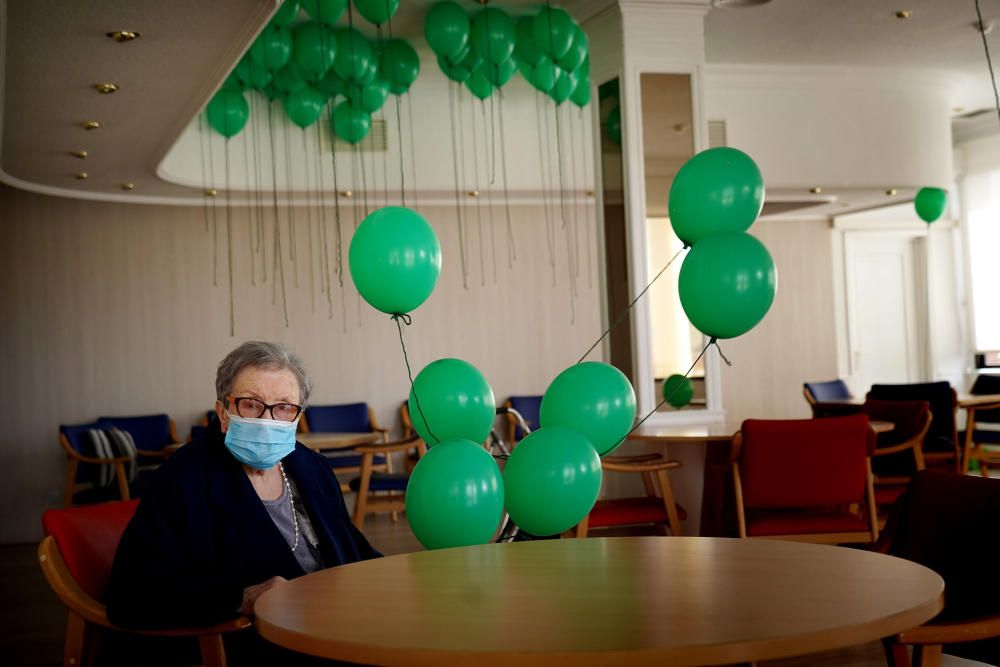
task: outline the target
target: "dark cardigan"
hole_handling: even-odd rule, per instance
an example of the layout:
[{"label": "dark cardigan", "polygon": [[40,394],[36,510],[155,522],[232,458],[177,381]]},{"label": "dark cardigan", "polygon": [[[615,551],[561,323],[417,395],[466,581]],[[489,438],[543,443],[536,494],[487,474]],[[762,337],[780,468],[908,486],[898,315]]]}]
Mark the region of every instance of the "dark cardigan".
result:
[{"label": "dark cardigan", "polygon": [[[105,600],[110,621],[128,629],[209,625],[237,616],[244,588],[280,575],[288,580],[305,574],[254,490],[240,463],[226,449],[218,425],[210,428],[205,437],[182,448],[161,466],[126,530],[117,551]],[[340,488],[325,458],[298,443],[294,451],[282,460],[286,472],[295,482],[316,533],[324,566],[334,566],[381,556],[350,521]]]}]

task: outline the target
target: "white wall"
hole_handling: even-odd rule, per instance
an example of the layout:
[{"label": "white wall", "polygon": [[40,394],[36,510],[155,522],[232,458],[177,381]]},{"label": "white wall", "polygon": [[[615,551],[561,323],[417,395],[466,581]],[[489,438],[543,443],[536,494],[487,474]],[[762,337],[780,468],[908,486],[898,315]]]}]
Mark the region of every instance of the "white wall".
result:
[{"label": "white wall", "polygon": [[[314,310],[308,257],[320,247],[310,243],[302,208],[297,209],[298,288],[294,287],[293,262],[285,259],[290,324],[285,328],[280,299],[272,305],[271,266],[266,284],[250,285],[247,209],[233,209],[236,336],[230,335],[225,209],[219,209],[218,286],[213,286],[213,242],[201,208],[118,205],[52,198],[0,187],[0,367],[4,372],[5,427],[0,432],[0,467],[9,473],[0,490],[0,542],[35,540],[40,534],[40,511],[59,502],[66,462],[57,442],[58,424],[87,422],[103,414],[170,413],[182,434],[214,403],[214,368],[224,355],[243,340],[258,338],[284,341],[302,356],[315,379],[314,403],[369,400],[384,424],[397,425],[399,405],[407,396],[408,384],[395,324],[359,301],[346,274],[343,294],[334,279],[334,312],[330,319],[324,296],[316,290]],[[574,278],[578,294],[571,304],[567,251],[567,232],[556,226],[555,270],[550,265],[543,208],[519,205],[511,210],[518,260],[507,268],[503,208],[495,205],[496,280],[490,234],[483,234],[483,262],[479,258],[479,225],[474,206],[466,210],[470,272],[467,290],[462,285],[454,207],[420,207],[442,241],[444,265],[436,291],[413,315],[413,325],[404,331],[414,374],[432,360],[449,355],[466,359],[484,372],[499,402],[512,393],[541,393],[556,374],[577,359],[601,333],[595,244],[587,245],[585,235],[594,231],[592,208],[581,208],[579,222],[570,217],[569,233],[579,224],[580,274]],[[352,225],[344,224],[345,254]],[[489,208],[483,208],[484,229],[489,229]]]}]

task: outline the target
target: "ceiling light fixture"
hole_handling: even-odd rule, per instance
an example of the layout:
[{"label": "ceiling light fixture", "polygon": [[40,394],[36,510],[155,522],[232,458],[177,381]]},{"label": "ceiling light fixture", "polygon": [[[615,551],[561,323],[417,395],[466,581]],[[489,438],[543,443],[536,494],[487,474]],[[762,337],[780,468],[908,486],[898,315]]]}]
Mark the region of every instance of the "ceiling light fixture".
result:
[{"label": "ceiling light fixture", "polygon": [[217,196],[218,193],[216,189],[212,188],[213,189],[207,189],[203,192],[206,196],[213,197]]},{"label": "ceiling light fixture", "polygon": [[99,129],[101,126],[100,122],[93,120],[86,121],[80,124],[86,130],[92,130]]},{"label": "ceiling light fixture", "polygon": [[121,30],[106,33],[106,36],[119,43],[129,42],[138,38],[142,35],[136,31]]},{"label": "ceiling light fixture", "polygon": [[79,172],[75,174],[75,178],[78,180],[86,180],[89,176],[87,172]]},{"label": "ceiling light fixture", "polygon": [[977,32],[981,33],[985,35],[989,35],[995,28],[995,24],[991,21],[986,21],[984,24],[977,21],[971,24],[971,27]]},{"label": "ceiling light fixture", "polygon": [[907,19],[912,16],[912,12],[909,10],[899,10],[894,13],[895,18],[900,19]]},{"label": "ceiling light fixture", "polygon": [[353,192],[350,190],[344,190],[339,192],[339,195],[342,197],[349,198],[353,196]]},{"label": "ceiling light fixture", "polygon": [[94,84],[94,88],[101,94],[110,94],[115,92],[120,89],[117,84],[109,82],[102,83]]},{"label": "ceiling light fixture", "polygon": [[885,195],[889,196],[893,196],[897,194],[897,190],[894,188],[890,188],[885,191]]},{"label": "ceiling light fixture", "polygon": [[84,150],[79,150],[75,151],[70,151],[70,155],[80,159],[84,159],[88,157],[88,151]]},{"label": "ceiling light fixture", "polygon": [[126,182],[121,184],[121,189],[127,191],[131,191],[135,189],[135,184],[131,182]]},{"label": "ceiling light fixture", "polygon": [[809,189],[809,192],[813,194],[818,194],[822,193],[822,188],[817,186],[818,187],[813,187]]}]

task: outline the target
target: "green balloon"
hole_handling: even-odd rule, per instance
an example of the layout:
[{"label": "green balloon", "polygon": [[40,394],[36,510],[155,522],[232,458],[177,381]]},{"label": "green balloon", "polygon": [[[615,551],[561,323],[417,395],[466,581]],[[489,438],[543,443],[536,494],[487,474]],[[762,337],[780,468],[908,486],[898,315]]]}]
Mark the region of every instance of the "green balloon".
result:
[{"label": "green balloon", "polygon": [[463,49],[467,46],[470,35],[470,22],[467,15],[460,5],[450,0],[434,4],[426,15],[424,26],[424,36],[431,49],[438,57],[450,58],[454,62],[460,62]]},{"label": "green balloon", "polygon": [[947,206],[947,192],[941,188],[931,187],[924,187],[919,190],[914,201],[915,210],[919,217],[925,222],[929,224],[934,222],[942,216]]},{"label": "green balloon", "polygon": [[362,16],[370,22],[378,26],[385,23],[394,16],[400,4],[400,0],[354,0],[354,6]]},{"label": "green balloon", "polygon": [[585,33],[578,25],[574,25],[574,36],[570,47],[566,53],[558,60],[558,64],[566,70],[571,72],[577,70],[584,62],[588,54],[588,39]]},{"label": "green balloon", "polygon": [[618,100],[620,96],[619,93],[619,87],[618,78],[608,81],[600,85],[598,89],[599,97],[601,101],[611,98]]},{"label": "green balloon", "polygon": [[533,20],[533,29],[536,46],[546,55],[556,60],[560,59],[569,51],[575,34],[576,24],[570,15],[564,10],[560,8],[543,7]]},{"label": "green balloon", "polygon": [[581,108],[585,107],[591,101],[591,86],[589,78],[583,78],[578,76],[577,84],[570,98],[572,103]]},{"label": "green balloon", "polygon": [[599,455],[603,456],[620,444],[632,427],[636,412],[635,394],[631,384],[622,372],[609,364],[598,362],[583,362],[570,367],[558,375],[549,386],[543,396],[540,408],[540,422],[542,427],[561,426],[579,431],[590,441]]},{"label": "green balloon", "polygon": [[474,96],[481,100],[485,100],[493,93],[495,88],[482,66],[481,68],[473,70],[465,83]]},{"label": "green balloon", "polygon": [[249,117],[249,105],[243,94],[239,91],[231,89],[221,89],[215,95],[207,106],[206,111],[207,117],[210,127],[228,139],[237,134],[244,128]]},{"label": "green balloon", "polygon": [[556,68],[551,59],[543,56],[538,62],[533,65],[522,62],[518,65],[520,71],[523,77],[534,87],[542,93],[547,94],[551,91],[556,79]]},{"label": "green balloon", "polygon": [[227,89],[239,91],[243,91],[246,86],[237,74],[236,70],[239,68],[239,63],[236,69],[227,77],[223,83],[220,89]]},{"label": "green balloon", "polygon": [[337,57],[333,65],[334,69],[341,78],[348,82],[356,83],[364,80],[367,75],[373,59],[373,52],[371,44],[360,32],[352,28],[342,28],[335,31],[337,46]]},{"label": "green balloon", "polygon": [[275,73],[272,78],[272,82],[275,89],[285,94],[289,94],[301,89],[307,85],[306,81],[302,78],[303,72],[292,60],[289,65]]},{"label": "green balloon", "polygon": [[579,432],[560,426],[539,428],[521,440],[513,450],[506,464],[503,475],[507,510],[512,520],[524,531],[537,536],[555,535],[571,528],[587,516],[597,499],[602,481],[602,471],[600,459],[591,443]]},{"label": "green balloon", "polygon": [[376,80],[367,84],[349,84],[346,89],[346,96],[358,107],[369,113],[374,113],[383,107],[390,92],[388,83],[380,80]]},{"label": "green balloon", "polygon": [[285,0],[272,18],[270,23],[280,26],[287,26],[298,17],[300,9],[300,4],[299,0]]},{"label": "green balloon", "polygon": [[534,17],[526,16],[519,18],[516,24],[516,40],[514,56],[520,61],[528,65],[534,65],[544,58],[545,56],[538,47],[534,40]]},{"label": "green balloon", "polygon": [[371,125],[371,118],[370,114],[348,100],[344,100],[335,106],[332,116],[333,132],[342,139],[352,144],[356,144],[362,140],[368,135]]},{"label": "green balloon", "polygon": [[508,83],[518,69],[513,58],[509,59],[497,65],[483,67],[490,83],[499,88]]},{"label": "green balloon", "polygon": [[765,188],[759,168],[747,154],[731,147],[716,147],[698,153],[684,164],[675,177],[669,193],[669,218],[675,234],[686,244],[693,245],[707,235],[723,231],[742,232],[749,228],[759,215],[764,201]]},{"label": "green balloon", "polygon": [[516,30],[513,22],[507,13],[497,8],[487,7],[474,16],[471,22],[471,42],[472,50],[482,57],[487,63],[498,64],[508,60],[512,55],[516,41]]},{"label": "green balloon", "polygon": [[270,82],[272,78],[272,74],[262,65],[255,63],[251,58],[244,56],[234,70],[234,74],[242,82],[245,89],[260,89],[266,87]]},{"label": "green balloon", "polygon": [[[433,290],[441,270],[441,253],[440,244],[433,229],[422,216],[410,209],[390,206],[375,211],[366,217],[355,232],[350,245],[349,256],[350,273],[361,296],[376,309],[389,314],[409,313],[423,303]],[[339,107],[351,104],[343,101]]]},{"label": "green balloon", "polygon": [[674,374],[665,379],[662,390],[664,400],[673,407],[677,408],[681,408],[689,404],[693,398],[694,390],[691,380],[683,375],[678,374]]},{"label": "green balloon", "polygon": [[489,384],[476,368],[464,360],[445,358],[431,363],[420,372],[414,380],[408,401],[409,411],[414,428],[428,446],[455,439],[464,439],[482,443],[488,438],[496,415],[494,394]]},{"label": "green balloon", "polygon": [[289,94],[284,101],[284,109],[289,118],[300,128],[305,128],[316,122],[320,117],[326,98],[322,93],[309,86],[305,86],[297,91]]},{"label": "green balloon", "polygon": [[572,94],[575,90],[577,85],[577,80],[575,75],[560,68],[556,68],[556,75],[555,82],[552,88],[549,92],[549,96],[554,100],[557,105],[564,103]]},{"label": "green balloon", "polygon": [[471,70],[461,63],[455,64],[451,63],[446,57],[439,56],[437,60],[440,68],[449,79],[456,82],[461,83],[465,82],[471,74]]},{"label": "green balloon", "polygon": [[467,440],[456,440],[441,443],[420,459],[410,476],[405,495],[406,519],[418,540],[427,550],[489,543],[494,536],[502,518],[504,502],[504,488],[500,470],[493,458],[482,446]]},{"label": "green balloon", "polygon": [[403,39],[391,39],[384,43],[378,60],[381,76],[389,85],[394,94],[400,94],[408,89],[415,81],[419,75],[420,65],[419,57],[413,47]]},{"label": "green balloon", "polygon": [[620,106],[615,106],[609,113],[605,122],[605,132],[610,141],[620,146],[622,139],[622,130],[620,110]]},{"label": "green balloon", "polygon": [[298,25],[293,32],[293,56],[295,61],[312,79],[319,80],[333,66],[337,53],[337,41],[329,30],[319,23],[309,21]]},{"label": "green balloon", "polygon": [[748,331],[761,321],[773,302],[777,286],[777,275],[774,263],[765,246],[757,239],[744,232],[728,231],[707,235],[693,246],[684,260],[679,274],[678,287],[681,304],[688,318],[697,329],[707,336],[723,339],[739,336]]},{"label": "green balloon", "polygon": [[252,60],[257,64],[262,66],[272,73],[286,66],[291,57],[293,45],[291,32],[286,28],[273,24],[267,26],[254,42],[251,47],[249,53]]},{"label": "green balloon", "polygon": [[314,20],[327,26],[333,27],[344,13],[347,7],[347,0],[301,0],[302,7],[306,13]]},{"label": "green balloon", "polygon": [[343,81],[335,71],[331,70],[317,84],[318,89],[331,98],[341,95],[345,95],[348,87],[347,83]]}]

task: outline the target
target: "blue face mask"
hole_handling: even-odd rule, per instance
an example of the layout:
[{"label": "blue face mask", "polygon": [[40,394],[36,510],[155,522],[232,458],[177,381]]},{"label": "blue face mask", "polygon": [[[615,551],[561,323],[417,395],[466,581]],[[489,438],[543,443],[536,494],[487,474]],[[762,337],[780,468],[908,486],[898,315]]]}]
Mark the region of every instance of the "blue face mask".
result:
[{"label": "blue face mask", "polygon": [[244,464],[256,469],[263,470],[270,469],[295,449],[295,436],[298,420],[289,422],[267,419],[244,418],[230,414],[228,428],[225,434],[225,445],[235,458]]}]

